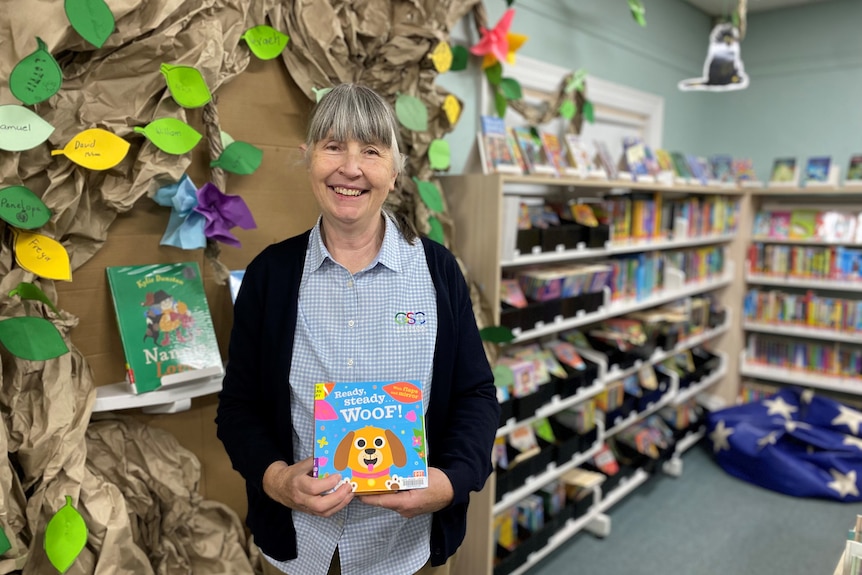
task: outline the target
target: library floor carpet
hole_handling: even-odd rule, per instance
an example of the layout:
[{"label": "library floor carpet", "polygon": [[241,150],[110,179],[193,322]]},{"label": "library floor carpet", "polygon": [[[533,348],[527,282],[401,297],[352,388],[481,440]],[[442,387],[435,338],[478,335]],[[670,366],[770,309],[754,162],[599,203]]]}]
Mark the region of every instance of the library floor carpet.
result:
[{"label": "library floor carpet", "polygon": [[730,476],[714,462],[705,443],[701,442],[683,456],[683,476],[675,478],[659,473],[610,510],[612,526],[610,535],[603,540],[583,531],[528,571],[527,575],[831,575],[843,550],[847,531],[853,524],[861,506],[831,501],[795,498],[761,488]]}]

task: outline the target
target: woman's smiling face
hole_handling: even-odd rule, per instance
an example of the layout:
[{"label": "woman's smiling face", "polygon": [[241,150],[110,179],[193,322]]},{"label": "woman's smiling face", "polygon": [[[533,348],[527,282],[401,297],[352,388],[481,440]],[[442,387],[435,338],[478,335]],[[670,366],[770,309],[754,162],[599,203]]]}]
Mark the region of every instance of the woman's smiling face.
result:
[{"label": "woman's smiling face", "polygon": [[335,225],[350,227],[378,226],[382,207],[389,193],[393,189],[397,174],[391,148],[378,143],[365,143],[352,139],[342,141],[332,138],[325,138],[314,144],[310,152],[309,173],[313,191],[325,220]]}]

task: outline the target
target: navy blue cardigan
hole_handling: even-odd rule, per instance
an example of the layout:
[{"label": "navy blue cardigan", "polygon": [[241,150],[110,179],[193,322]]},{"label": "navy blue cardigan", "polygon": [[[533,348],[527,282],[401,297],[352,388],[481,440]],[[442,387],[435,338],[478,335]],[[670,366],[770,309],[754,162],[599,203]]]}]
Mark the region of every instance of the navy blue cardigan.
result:
[{"label": "navy blue cardigan", "polygon": [[[227,367],[217,411],[217,435],[223,443],[234,468],[245,478],[248,501],[247,523],[258,546],[269,556],[280,561],[297,558],[296,537],[291,510],[266,496],[262,484],[264,472],[276,460],[294,464],[289,380],[298,304],[298,291],[308,243],[309,231],[264,249],[248,266],[235,304]],[[500,415],[492,375],[477,329],[467,286],[455,259],[446,248],[424,237],[422,241],[437,297],[438,327],[432,377],[432,391],[426,418],[429,465],[440,468],[452,482],[455,498],[449,506],[433,514],[430,548],[432,566],[443,565],[464,540],[469,492],[481,490],[491,471],[490,454]]]}]

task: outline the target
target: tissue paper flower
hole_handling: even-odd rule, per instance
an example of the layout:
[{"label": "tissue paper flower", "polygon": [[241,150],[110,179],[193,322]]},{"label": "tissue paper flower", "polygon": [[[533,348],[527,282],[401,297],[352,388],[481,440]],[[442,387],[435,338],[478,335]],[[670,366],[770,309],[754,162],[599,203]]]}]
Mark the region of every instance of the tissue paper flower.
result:
[{"label": "tissue paper flower", "polygon": [[508,32],[515,13],[510,7],[492,30],[481,29],[481,40],[469,49],[472,54],[484,56],[482,68],[488,68],[498,61],[502,62],[515,63],[515,53],[524,43],[529,38],[525,35]]},{"label": "tissue paper flower", "polygon": [[196,187],[192,181],[187,175],[183,175],[179,182],[161,188],[154,194],[153,199],[159,205],[172,208],[169,221],[165,232],[160,242],[161,245],[168,245],[188,250],[206,247],[206,237],[204,231],[206,219],[203,215],[194,211],[198,204]]},{"label": "tissue paper flower", "polygon": [[197,205],[194,209],[198,214],[202,214],[206,220],[204,231],[206,237],[223,243],[237,247],[241,246],[240,242],[229,230],[238,225],[242,229],[254,229],[256,224],[250,211],[242,198],[238,196],[230,196],[225,194],[209,181],[203,186],[197,192]]}]

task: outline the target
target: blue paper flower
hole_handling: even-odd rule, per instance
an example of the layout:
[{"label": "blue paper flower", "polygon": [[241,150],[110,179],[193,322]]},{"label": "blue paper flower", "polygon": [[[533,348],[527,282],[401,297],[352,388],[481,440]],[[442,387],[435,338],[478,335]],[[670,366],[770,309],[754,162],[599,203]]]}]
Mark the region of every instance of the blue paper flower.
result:
[{"label": "blue paper flower", "polygon": [[206,217],[194,210],[198,205],[197,188],[187,175],[183,175],[179,182],[161,188],[154,193],[153,200],[160,205],[172,208],[169,221],[165,232],[160,242],[161,245],[168,245],[188,250],[204,248],[206,244],[206,237],[204,230],[206,223]]}]

